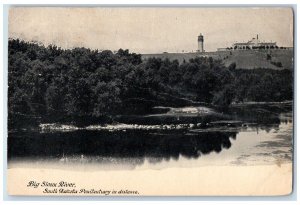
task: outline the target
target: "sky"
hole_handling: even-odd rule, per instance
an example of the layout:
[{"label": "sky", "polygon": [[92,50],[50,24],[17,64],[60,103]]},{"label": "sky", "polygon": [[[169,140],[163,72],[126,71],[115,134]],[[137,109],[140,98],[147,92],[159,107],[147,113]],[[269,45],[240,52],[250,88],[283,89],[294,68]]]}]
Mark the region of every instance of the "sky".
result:
[{"label": "sky", "polygon": [[54,44],[63,48],[85,47],[93,49],[104,50],[118,50],[119,48],[128,49],[132,52],[141,53],[183,52],[191,52],[197,50],[197,37],[201,32],[204,37],[204,49],[207,51],[214,51],[221,47],[229,47],[235,42],[246,42],[254,37],[258,34],[261,41],[276,41],[278,46],[293,46],[293,11],[289,8],[194,8],[104,8],[96,7],[92,8],[84,7],[78,8],[74,7],[70,8],[66,7],[11,7],[9,13],[9,22],[8,29],[10,38],[19,38],[28,41],[38,41],[45,45]]}]

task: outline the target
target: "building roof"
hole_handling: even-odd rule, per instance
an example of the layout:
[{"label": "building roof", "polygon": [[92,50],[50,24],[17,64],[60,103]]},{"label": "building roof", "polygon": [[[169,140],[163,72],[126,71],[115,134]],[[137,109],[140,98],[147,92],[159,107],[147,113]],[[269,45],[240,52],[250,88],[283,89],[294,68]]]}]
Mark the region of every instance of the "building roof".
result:
[{"label": "building roof", "polygon": [[258,38],[258,36],[257,34],[257,38],[252,38],[250,41],[246,42],[238,42],[233,44],[234,46],[238,46],[243,45],[241,46],[255,45],[259,46],[266,45],[276,45],[276,42],[260,42]]}]

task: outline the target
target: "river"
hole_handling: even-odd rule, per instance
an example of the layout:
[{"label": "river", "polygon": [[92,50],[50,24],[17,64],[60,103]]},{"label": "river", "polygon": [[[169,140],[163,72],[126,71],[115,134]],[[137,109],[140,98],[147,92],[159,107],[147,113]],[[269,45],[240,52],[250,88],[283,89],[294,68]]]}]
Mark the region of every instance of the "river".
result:
[{"label": "river", "polygon": [[292,162],[293,156],[293,125],[292,104],[282,104],[236,105],[227,110],[222,110],[200,106],[178,108],[162,107],[154,108],[155,112],[141,116],[120,116],[119,121],[113,124],[87,126],[83,128],[74,126],[57,124],[42,124],[39,129],[8,132],[8,168],[23,167],[41,167],[45,166],[57,169],[74,169],[74,165],[78,170],[111,169],[131,170],[136,169],[161,169],[173,167],[184,167],[219,166],[236,165],[241,166],[275,164],[279,165]]}]

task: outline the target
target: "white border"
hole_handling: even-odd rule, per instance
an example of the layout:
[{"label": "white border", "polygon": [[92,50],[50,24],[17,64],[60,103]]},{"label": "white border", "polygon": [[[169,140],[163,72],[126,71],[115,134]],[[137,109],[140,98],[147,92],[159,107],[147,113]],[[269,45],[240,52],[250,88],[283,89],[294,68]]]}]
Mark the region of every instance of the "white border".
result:
[{"label": "white border", "polygon": [[[61,5],[73,4],[74,6],[87,5],[92,6],[92,4],[111,5],[123,5],[127,4],[131,5],[140,6],[147,4],[150,6],[174,6],[186,5],[193,6],[192,4],[201,4],[201,6],[213,6],[211,5],[220,6],[235,6],[235,4],[242,5],[262,5],[273,4],[281,5],[294,4],[297,8],[298,0],[267,0],[269,1],[255,0],[250,1],[246,0],[242,1],[238,0],[227,0],[226,3],[221,0],[206,0],[199,2],[196,0],[151,0],[104,0],[100,1],[92,0],[51,0],[53,1],[46,0],[42,3],[38,0],[2,0],[0,10],[1,33],[0,34],[1,43],[2,47],[0,51],[0,65],[3,65],[4,44],[3,39],[3,4],[20,4],[24,5],[37,4],[43,6],[52,4]],[[200,203],[211,204],[222,204],[293,204],[297,204],[298,201],[293,201],[277,201],[279,198],[267,199],[275,201],[266,201],[262,196],[261,200],[256,198],[255,201],[244,201],[246,198],[234,197],[230,197],[231,201],[227,201],[226,197],[216,198],[211,197],[207,198],[187,198],[187,200],[201,200]],[[4,124],[6,120],[6,116],[4,115],[7,111],[5,98],[6,100],[7,86],[3,81],[6,74],[2,66],[0,66],[1,85],[0,92],[0,113],[2,117],[0,117],[1,124],[0,129],[1,136],[0,141],[3,146],[4,139],[2,138],[6,136],[4,128]],[[148,197],[142,200],[155,200],[155,204],[193,204],[198,202],[188,201],[183,201],[183,198],[150,198]],[[119,198],[107,198],[101,200],[118,200],[113,202],[107,201],[88,201],[89,204],[114,204],[118,203],[127,204],[134,204],[141,203],[145,204],[154,203],[154,201],[140,201],[134,202],[126,200],[121,202]],[[297,120],[297,110],[299,103],[298,92],[300,89],[296,79],[299,79],[300,72],[297,72],[297,67],[295,67],[295,109],[295,129],[300,126]],[[2,201],[3,204],[35,204],[53,204],[53,201],[10,201]],[[55,202],[55,204],[82,204],[82,201],[61,201],[59,202]],[[3,173],[3,154],[6,150],[0,153],[0,169]],[[3,193],[3,178],[0,177],[1,186],[0,187],[0,192]],[[297,46],[295,49],[297,56],[294,60],[299,59],[299,51]],[[297,30],[299,22],[299,14],[296,20],[295,30]],[[299,170],[299,157],[297,157],[297,170]],[[296,32],[295,40],[298,39],[299,32]],[[38,200],[38,198],[28,198],[28,200]],[[297,189],[296,196],[299,196],[299,189]],[[298,139],[295,147],[298,147],[299,142]],[[299,176],[295,182],[296,184],[299,180]],[[3,196],[1,193],[1,200],[3,200]],[[166,202],[166,200],[171,200],[172,202]],[[88,200],[84,198],[81,198],[81,200]],[[134,200],[132,197],[128,200]],[[165,202],[158,201],[156,200],[162,200]],[[248,200],[252,200],[248,196]],[[225,199],[226,201],[219,201]]]}]

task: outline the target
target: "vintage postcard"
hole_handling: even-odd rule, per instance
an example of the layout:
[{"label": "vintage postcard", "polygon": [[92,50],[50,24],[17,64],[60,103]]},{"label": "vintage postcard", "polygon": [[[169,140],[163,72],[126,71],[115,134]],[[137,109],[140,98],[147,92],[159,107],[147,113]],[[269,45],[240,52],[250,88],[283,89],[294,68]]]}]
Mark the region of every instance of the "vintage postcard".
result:
[{"label": "vintage postcard", "polygon": [[293,107],[294,85],[294,34],[293,9],[289,7],[251,7],[231,8],[174,7],[31,7],[11,6],[9,10],[8,28],[8,109],[7,166],[7,189],[9,195],[58,196],[278,196],[291,194],[293,190]]}]

